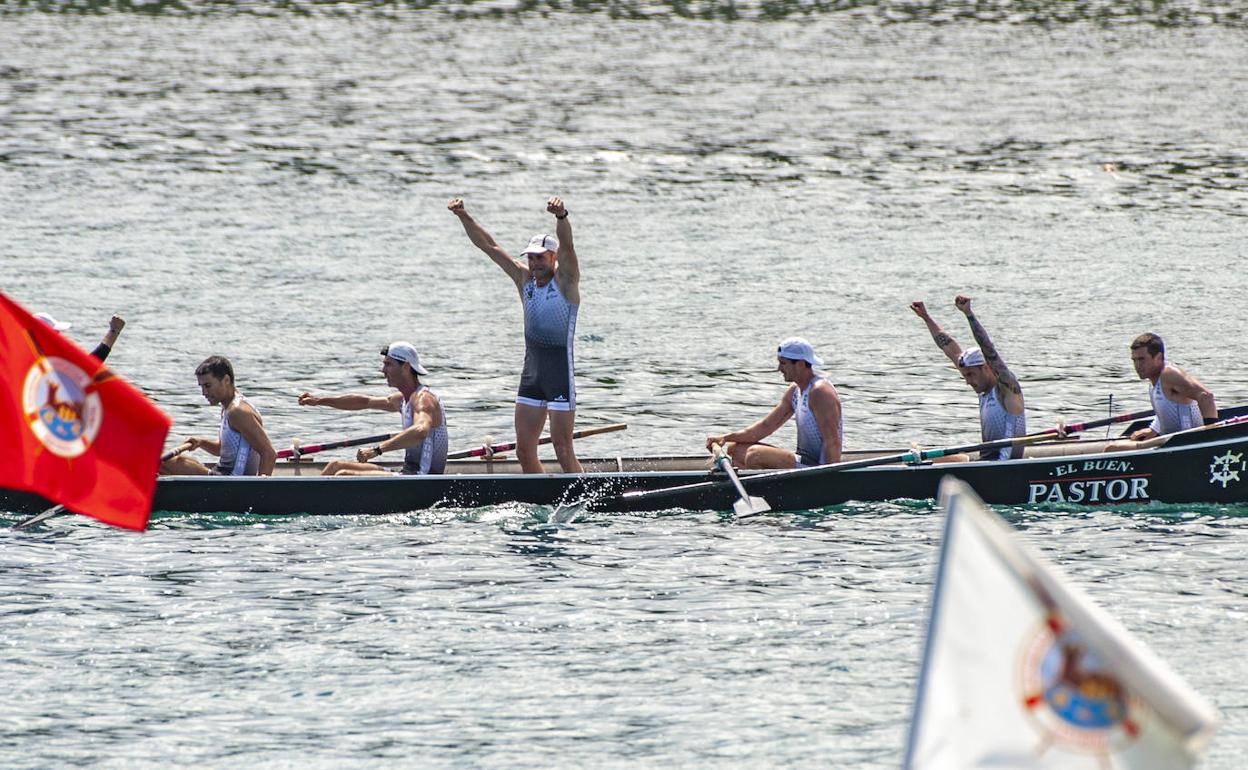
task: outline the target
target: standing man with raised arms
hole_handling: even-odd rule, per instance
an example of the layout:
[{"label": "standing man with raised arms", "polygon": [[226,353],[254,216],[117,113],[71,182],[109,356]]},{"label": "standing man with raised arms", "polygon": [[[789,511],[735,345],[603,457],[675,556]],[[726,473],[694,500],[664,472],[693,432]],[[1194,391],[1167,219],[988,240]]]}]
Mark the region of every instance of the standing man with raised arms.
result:
[{"label": "standing man with raised arms", "polygon": [[522,253],[527,261],[512,258],[469,214],[461,197],[451,200],[447,208],[458,217],[472,243],[494,261],[516,285],[524,309],[525,358],[515,404],[516,454],[525,473],[540,473],[544,471],[537,453],[538,441],[549,411],[551,441],[561,468],[566,473],[578,473],[583,471],[574,451],[575,393],[573,347],[576,317],[580,302],[579,283],[580,273],[566,207],[558,196],[547,200],[547,210],[556,218],[556,235],[536,234]]},{"label": "standing man with raised arms", "polygon": [[[952,361],[967,384],[978,394],[981,429],[981,439],[986,442],[1022,436],[1026,434],[1023,394],[1019,382],[1001,358],[983,326],[971,310],[971,298],[960,294],[955,299],[955,305],[966,317],[978,347],[963,351],[958,343],[933,320],[922,301],[911,302],[910,307],[925,323],[936,345]],[[1005,447],[981,454],[981,460],[1004,460],[1021,456],[1021,447]],[[966,455],[952,455],[940,461],[947,462],[969,460]]]}]

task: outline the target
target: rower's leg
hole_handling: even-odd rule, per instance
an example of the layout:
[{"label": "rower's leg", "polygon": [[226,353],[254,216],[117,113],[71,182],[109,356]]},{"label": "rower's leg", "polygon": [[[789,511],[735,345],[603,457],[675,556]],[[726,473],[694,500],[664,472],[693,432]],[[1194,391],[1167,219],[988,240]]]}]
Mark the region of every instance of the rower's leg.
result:
[{"label": "rower's leg", "polygon": [[[753,444],[746,443],[728,442],[724,448],[734,468],[746,468],[746,458],[748,451]],[[712,460],[711,467],[715,466],[714,460]]]},{"label": "rower's leg", "polygon": [[178,475],[182,476],[195,475],[209,475],[210,469],[194,458],[181,454],[173,457],[161,463],[157,475]]},{"label": "rower's leg", "polygon": [[359,462],[340,459],[335,459],[328,463],[322,473],[325,476],[332,476],[341,474],[345,471],[356,471],[389,473],[389,471],[374,464],[363,462]]},{"label": "rower's leg", "polygon": [[551,409],[549,414],[551,439],[561,468],[564,473],[582,473],[583,469],[575,453],[573,434],[575,419],[575,410],[564,411]]},{"label": "rower's leg", "polygon": [[797,459],[793,452],[777,447],[760,443],[751,445],[746,453],[744,467],[748,469],[792,469],[797,467]]},{"label": "rower's leg", "polygon": [[539,438],[546,421],[547,409],[517,402],[515,410],[516,454],[524,473],[543,473],[544,469],[538,457],[537,447]]}]

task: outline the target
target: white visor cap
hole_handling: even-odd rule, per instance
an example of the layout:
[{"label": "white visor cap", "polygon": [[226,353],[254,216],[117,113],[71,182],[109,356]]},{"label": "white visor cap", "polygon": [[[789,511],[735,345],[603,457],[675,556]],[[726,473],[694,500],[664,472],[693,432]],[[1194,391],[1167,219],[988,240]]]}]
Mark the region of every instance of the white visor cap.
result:
[{"label": "white visor cap", "polygon": [[420,364],[418,352],[412,344],[404,341],[397,341],[392,343],[386,348],[381,350],[382,355],[398,361],[406,363],[417,373],[421,375],[428,375],[428,371]]},{"label": "white visor cap", "polygon": [[815,355],[812,346],[806,339],[795,337],[784,340],[778,347],[777,356],[785,359],[806,361],[813,367],[823,367],[823,361]]},{"label": "white visor cap", "polygon": [[559,245],[558,239],[552,235],[544,234],[534,235],[522,253],[523,255],[542,254],[548,251],[558,251]]}]

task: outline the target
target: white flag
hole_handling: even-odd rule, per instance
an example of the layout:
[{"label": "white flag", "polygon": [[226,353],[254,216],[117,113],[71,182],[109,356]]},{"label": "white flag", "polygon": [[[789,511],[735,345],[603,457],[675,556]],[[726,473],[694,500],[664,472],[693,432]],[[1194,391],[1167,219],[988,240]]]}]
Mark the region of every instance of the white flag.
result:
[{"label": "white flag", "polygon": [[1209,741],[1218,719],[1217,712],[1121,626],[1023,544],[1004,521],[987,509],[967,484],[947,477],[940,488],[946,519],[941,558],[933,594],[923,667],[920,675],[905,764],[907,770],[964,770],[968,768],[1036,768],[1072,770],[1178,769],[1192,766]]}]

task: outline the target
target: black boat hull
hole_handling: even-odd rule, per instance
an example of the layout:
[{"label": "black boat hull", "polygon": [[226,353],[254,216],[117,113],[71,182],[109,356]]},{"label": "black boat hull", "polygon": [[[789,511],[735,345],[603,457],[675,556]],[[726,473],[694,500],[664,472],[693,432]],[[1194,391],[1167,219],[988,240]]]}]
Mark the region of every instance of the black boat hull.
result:
[{"label": "black boat hull", "polygon": [[[971,484],[986,502],[997,504],[1030,504],[1121,505],[1156,501],[1168,503],[1248,503],[1248,422],[1177,436],[1164,446],[1135,452],[1047,457],[999,462],[980,462],[911,466],[889,465],[841,471],[825,468],[741,476],[748,493],[763,497],[774,510],[807,510],[852,501],[935,498],[941,477],[951,474]],[[318,476],[258,477],[164,477],[158,481],[152,510],[194,513],[241,513],[265,515],[324,514],[383,514],[449,507],[460,508],[513,503],[555,505],[583,503],[591,510],[624,512],[675,509],[730,510],[738,495],[722,475],[703,471],[638,471],[573,475],[465,474],[431,476],[323,477]],[[34,514],[52,504],[38,495],[0,490],[0,510]],[[624,494],[639,491],[655,492],[639,496]]]}]

